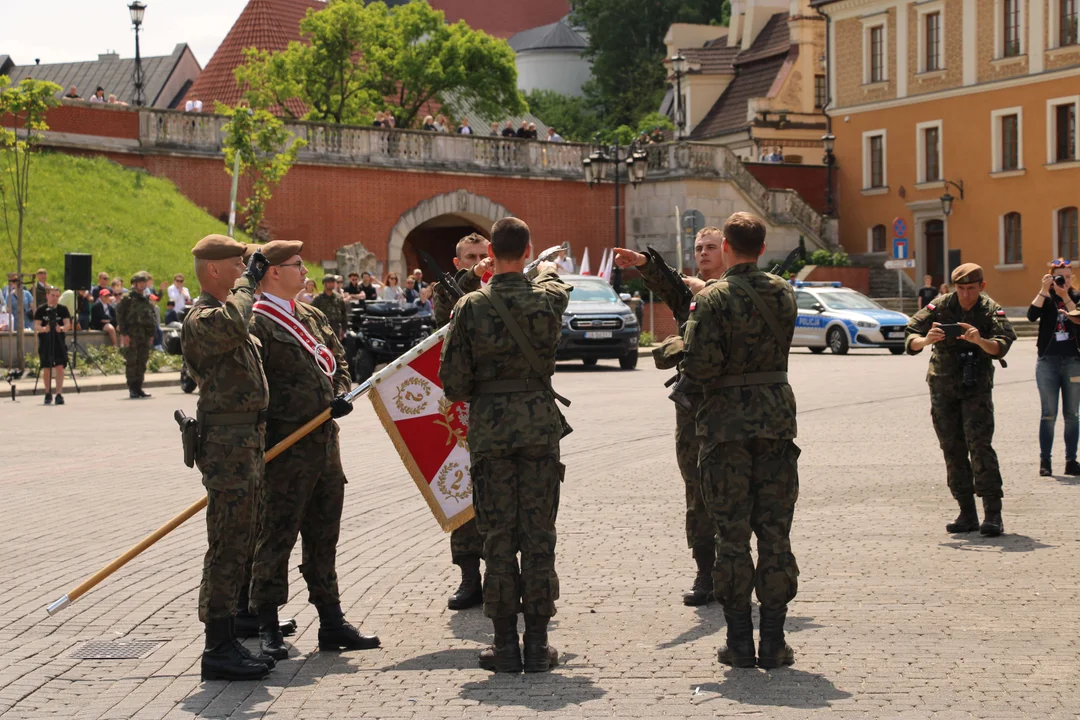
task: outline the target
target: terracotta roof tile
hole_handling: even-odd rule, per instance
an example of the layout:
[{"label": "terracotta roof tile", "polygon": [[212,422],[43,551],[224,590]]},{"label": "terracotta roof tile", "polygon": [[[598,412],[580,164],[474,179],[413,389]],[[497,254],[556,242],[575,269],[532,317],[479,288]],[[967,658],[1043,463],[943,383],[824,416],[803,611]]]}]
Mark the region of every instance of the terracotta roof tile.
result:
[{"label": "terracotta roof tile", "polygon": [[785,54],[745,64],[739,64],[736,76],[704,118],[693,130],[690,137],[695,140],[713,137],[736,131],[749,126],[747,113],[748,101],[753,98],[766,97],[786,58]]},{"label": "terracotta roof tile", "polygon": [[698,48],[687,48],[678,50],[688,61],[700,65],[700,74],[720,74],[733,72],[734,62],[740,51],[738,46],[731,47],[727,46],[725,36],[723,44],[711,44]]},{"label": "terracotta roof tile", "polygon": [[[570,0],[428,0],[432,7],[445,13],[447,22],[453,23],[462,18],[471,28],[483,30],[489,34],[497,37],[508,38],[518,32],[553,23],[570,13]],[[388,5],[402,5],[408,0],[391,0]]]},{"label": "terracotta roof tile", "polygon": [[788,25],[789,12],[780,12],[771,16],[748,49],[739,55],[736,64],[752,62],[781,53],[786,53],[791,44],[790,33]]}]

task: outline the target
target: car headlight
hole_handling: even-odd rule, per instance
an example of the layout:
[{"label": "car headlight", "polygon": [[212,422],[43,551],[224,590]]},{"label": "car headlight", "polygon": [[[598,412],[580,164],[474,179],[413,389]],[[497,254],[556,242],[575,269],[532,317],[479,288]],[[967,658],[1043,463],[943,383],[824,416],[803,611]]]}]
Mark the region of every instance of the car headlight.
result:
[{"label": "car headlight", "polygon": [[638,324],[637,317],[633,313],[626,315],[622,315],[621,318],[625,327],[629,328],[636,327]]},{"label": "car headlight", "polygon": [[879,327],[877,323],[864,321],[856,321],[856,326],[862,328],[875,329]]},{"label": "car headlight", "polygon": [[566,314],[562,315],[562,323],[563,327],[569,327],[570,323],[573,316]]}]

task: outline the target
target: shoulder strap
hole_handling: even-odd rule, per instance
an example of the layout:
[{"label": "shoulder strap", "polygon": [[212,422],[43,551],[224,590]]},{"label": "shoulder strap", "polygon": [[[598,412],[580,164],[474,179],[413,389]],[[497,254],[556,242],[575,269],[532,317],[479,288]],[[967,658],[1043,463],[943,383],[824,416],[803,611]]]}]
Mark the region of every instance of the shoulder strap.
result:
[{"label": "shoulder strap", "polygon": [[504,301],[488,286],[482,287],[479,292],[491,300],[492,305],[503,321],[515,342],[533,370],[545,384],[549,392],[560,402],[565,406],[570,406],[570,401],[554,391],[551,385],[550,378],[545,371],[543,363],[526,337],[518,322],[514,319]]},{"label": "shoulder strap", "polygon": [[723,279],[725,279],[741,290],[749,297],[763,317],[773,333],[781,349],[785,347],[785,336],[774,313],[765,303],[763,299],[757,291],[745,280],[736,274]]}]

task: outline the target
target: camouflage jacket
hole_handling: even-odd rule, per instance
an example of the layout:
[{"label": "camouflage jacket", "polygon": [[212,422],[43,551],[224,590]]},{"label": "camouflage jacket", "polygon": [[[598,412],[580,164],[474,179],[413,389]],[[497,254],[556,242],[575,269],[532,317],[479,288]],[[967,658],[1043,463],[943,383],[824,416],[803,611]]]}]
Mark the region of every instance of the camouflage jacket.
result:
[{"label": "camouflage jacket", "polygon": [[349,308],[343,297],[336,292],[329,294],[323,292],[313,298],[311,305],[321,311],[329,323],[335,334],[339,337],[349,328]]},{"label": "camouflage jacket", "polygon": [[[978,328],[983,339],[994,339],[1002,347],[998,358],[1004,358],[1016,337],[1003,309],[985,293],[981,294],[977,303],[968,311],[963,311],[956,293],[949,293],[934,300],[913,316],[906,328],[905,346],[911,355],[920,353],[911,349],[911,341],[916,337],[926,336],[934,322],[945,324],[963,322]],[[972,350],[976,353],[977,381],[976,391],[987,391],[993,387],[994,366],[992,358],[980,348],[960,339],[946,339],[933,345],[927,377],[927,381],[932,386],[939,384],[959,389],[962,381],[962,353]]]},{"label": "camouflage jacket", "polygon": [[[434,310],[433,311],[436,328],[441,328],[448,323],[455,303],[449,291],[441,281],[432,285],[433,301]],[[461,290],[466,294],[481,288],[481,279],[470,269],[463,269],[458,271],[454,278]]]},{"label": "camouflage jacket", "polygon": [[[658,268],[652,258],[646,256],[646,264],[637,268],[640,272],[647,288],[655,294],[673,313],[680,328],[686,323],[690,313],[690,295],[677,287],[673,287],[668,276]],[[669,266],[672,273],[681,277],[686,276]]]},{"label": "camouflage jacket", "polygon": [[[241,278],[224,304],[204,291],[184,317],[181,333],[182,349],[187,368],[199,387],[198,409],[206,413],[236,413],[260,411],[267,408],[269,396],[266,379],[259,354],[258,342],[248,331],[254,300],[254,283],[246,276]],[[204,438],[211,442],[248,447],[260,447],[262,435],[252,426],[214,426],[205,429]]]},{"label": "camouflage jacket", "polygon": [[[349,391],[351,384],[348,366],[342,346],[327,319],[318,309],[306,303],[295,302],[295,317],[311,332],[315,339],[331,350],[338,365],[333,378],[328,378],[318,367],[313,356],[287,331],[269,318],[256,314],[252,319],[251,332],[260,342],[260,353],[270,390],[267,429],[268,442],[274,442],[309,421],[327,408],[336,395]],[[317,441],[326,442],[337,424],[331,419],[310,436]]]},{"label": "camouflage jacket", "polygon": [[148,337],[153,334],[157,324],[157,315],[155,307],[145,295],[132,291],[122,298],[117,307],[117,315],[118,329],[121,334]]},{"label": "camouflage jacket", "polygon": [[[709,384],[723,377],[748,373],[786,371],[797,315],[794,290],[784,279],[762,272],[755,264],[745,263],[728,269],[721,278],[695,296],[685,333],[686,345],[682,371],[694,382],[706,387],[706,396],[696,415],[697,433],[710,443],[736,441],[748,438],[791,439],[797,435],[795,398],[791,386],[786,383],[741,386],[709,389]],[[784,336],[780,343],[748,295],[726,280],[736,275],[750,283],[774,314]]]},{"label": "camouflage jacket", "polygon": [[[520,379],[537,376],[484,292],[472,292],[463,297],[454,308],[442,352],[439,374],[446,397],[453,401],[470,401],[469,448],[474,452],[511,449],[525,446],[557,443],[563,434],[563,420],[552,396],[546,391],[473,395],[475,385],[486,381]],[[491,278],[490,292],[498,294],[520,326],[543,364],[545,377],[554,374],[556,349],[561,335],[562,315],[568,305],[571,287],[551,271],[544,271],[533,281],[518,273],[502,273]]]}]

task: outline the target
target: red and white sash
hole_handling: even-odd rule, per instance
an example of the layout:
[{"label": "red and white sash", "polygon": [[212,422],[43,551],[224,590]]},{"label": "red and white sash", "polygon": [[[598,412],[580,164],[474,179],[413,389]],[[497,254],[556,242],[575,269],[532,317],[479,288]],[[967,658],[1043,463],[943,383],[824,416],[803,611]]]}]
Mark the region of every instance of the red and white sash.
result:
[{"label": "red and white sash", "polygon": [[253,312],[261,315],[274,322],[293,336],[312,356],[318,368],[323,374],[332,379],[337,369],[336,360],[331,350],[325,345],[317,341],[305,325],[292,315],[286,313],[278,306],[272,302],[265,300],[259,300],[253,304]]}]

